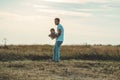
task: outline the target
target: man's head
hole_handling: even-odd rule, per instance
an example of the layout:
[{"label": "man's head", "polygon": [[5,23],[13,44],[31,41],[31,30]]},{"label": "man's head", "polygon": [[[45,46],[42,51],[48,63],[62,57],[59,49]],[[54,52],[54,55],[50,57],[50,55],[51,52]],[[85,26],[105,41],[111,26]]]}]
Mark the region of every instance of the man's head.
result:
[{"label": "man's head", "polygon": [[59,18],[55,18],[55,25],[58,25],[60,23],[60,19]]}]

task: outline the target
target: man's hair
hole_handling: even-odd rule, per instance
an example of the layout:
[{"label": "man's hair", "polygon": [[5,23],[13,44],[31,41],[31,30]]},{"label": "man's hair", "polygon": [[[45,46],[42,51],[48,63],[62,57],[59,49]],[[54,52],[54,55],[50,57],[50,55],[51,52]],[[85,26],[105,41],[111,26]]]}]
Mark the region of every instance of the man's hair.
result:
[{"label": "man's hair", "polygon": [[60,22],[60,19],[58,18],[56,18],[54,19]]}]

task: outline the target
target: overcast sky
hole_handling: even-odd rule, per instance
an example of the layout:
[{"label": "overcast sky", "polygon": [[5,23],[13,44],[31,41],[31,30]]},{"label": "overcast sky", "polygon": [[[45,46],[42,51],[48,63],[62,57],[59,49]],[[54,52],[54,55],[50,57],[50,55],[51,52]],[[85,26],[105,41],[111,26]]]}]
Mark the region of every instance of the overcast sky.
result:
[{"label": "overcast sky", "polygon": [[55,17],[59,17],[61,19],[61,23],[64,27],[65,31],[65,39],[64,44],[86,44],[84,43],[93,44],[120,44],[120,0],[0,0],[0,44],[2,44],[2,39],[7,38],[8,45],[9,44],[54,44],[55,40],[51,40],[48,36],[50,27],[51,28],[57,28],[54,24],[54,19]]}]

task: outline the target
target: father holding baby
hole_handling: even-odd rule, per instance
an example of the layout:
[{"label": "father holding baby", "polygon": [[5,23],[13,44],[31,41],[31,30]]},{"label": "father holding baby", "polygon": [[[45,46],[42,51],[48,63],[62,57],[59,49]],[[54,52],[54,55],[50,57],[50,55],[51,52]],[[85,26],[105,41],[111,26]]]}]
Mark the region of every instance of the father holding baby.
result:
[{"label": "father holding baby", "polygon": [[56,33],[52,36],[48,35],[51,37],[56,39],[55,46],[54,47],[53,56],[52,60],[56,62],[59,62],[60,60],[60,47],[64,40],[64,29],[62,25],[60,23],[60,19],[59,18],[55,18],[55,24],[57,27],[57,33]]}]

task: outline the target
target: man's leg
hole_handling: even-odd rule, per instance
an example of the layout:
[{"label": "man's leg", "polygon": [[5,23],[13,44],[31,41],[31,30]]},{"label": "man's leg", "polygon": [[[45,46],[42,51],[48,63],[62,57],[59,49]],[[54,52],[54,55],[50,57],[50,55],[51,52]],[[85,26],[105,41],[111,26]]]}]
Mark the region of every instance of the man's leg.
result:
[{"label": "man's leg", "polygon": [[56,51],[57,41],[54,46],[53,52],[53,56],[52,60],[55,61],[55,55]]},{"label": "man's leg", "polygon": [[57,45],[56,54],[56,61],[59,62],[60,60],[60,47],[62,43],[62,41],[57,41]]},{"label": "man's leg", "polygon": [[53,59],[51,60],[59,62],[60,60],[60,47],[62,43],[62,41],[56,41],[54,48]]}]

